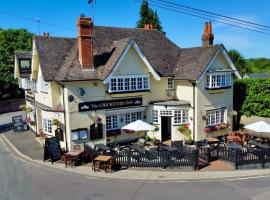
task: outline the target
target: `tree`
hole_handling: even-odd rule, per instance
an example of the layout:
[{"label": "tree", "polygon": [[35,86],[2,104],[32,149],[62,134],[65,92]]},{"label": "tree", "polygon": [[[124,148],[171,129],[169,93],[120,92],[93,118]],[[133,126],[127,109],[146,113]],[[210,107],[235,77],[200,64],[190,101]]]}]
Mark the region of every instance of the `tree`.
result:
[{"label": "tree", "polygon": [[157,30],[164,33],[165,35],[165,32],[163,32],[163,28],[162,27],[161,22],[158,16],[157,11],[154,11],[150,8],[147,0],[144,0],[142,3],[140,10],[140,18],[138,22],[137,23],[137,28],[144,28],[145,24],[152,24],[154,29],[158,29]]},{"label": "tree", "polygon": [[0,100],[5,100],[24,97],[23,91],[18,88],[17,80],[14,80],[14,61],[15,51],[27,51],[31,50],[32,46],[32,33],[31,33],[24,29],[0,29]]},{"label": "tree", "polygon": [[232,50],[228,51],[228,53],[233,62],[242,76],[243,75],[250,73],[251,71],[246,62],[245,58],[236,50]]}]

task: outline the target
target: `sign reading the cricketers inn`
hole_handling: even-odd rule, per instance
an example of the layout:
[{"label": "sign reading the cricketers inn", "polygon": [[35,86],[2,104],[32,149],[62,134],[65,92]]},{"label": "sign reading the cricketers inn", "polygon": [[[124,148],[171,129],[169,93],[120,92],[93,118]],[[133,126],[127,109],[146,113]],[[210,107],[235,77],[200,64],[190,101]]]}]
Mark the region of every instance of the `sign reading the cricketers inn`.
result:
[{"label": "sign reading the cricketers inn", "polygon": [[136,106],[142,105],[142,98],[140,97],[136,98],[122,99],[113,100],[97,101],[79,103],[79,112],[90,111],[101,110],[106,109],[110,109],[123,107]]}]

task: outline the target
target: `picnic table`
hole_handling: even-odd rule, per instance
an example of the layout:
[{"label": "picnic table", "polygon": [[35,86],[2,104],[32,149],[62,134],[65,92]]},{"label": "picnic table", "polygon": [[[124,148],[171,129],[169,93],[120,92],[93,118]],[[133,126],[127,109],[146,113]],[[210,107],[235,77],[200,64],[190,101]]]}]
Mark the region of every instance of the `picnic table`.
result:
[{"label": "picnic table", "polygon": [[107,169],[112,169],[113,166],[111,166],[112,164],[113,163],[109,161],[111,161],[113,157],[111,156],[104,155],[100,155],[96,157],[93,161],[92,169],[95,171],[105,170],[103,171],[107,172],[109,170]]},{"label": "picnic table", "polygon": [[165,145],[160,145],[160,149],[167,151],[175,151],[178,149],[175,147],[173,147]]},{"label": "picnic table", "polygon": [[96,144],[94,150],[96,150],[96,148],[97,148],[104,151],[111,150],[111,148],[103,144]]},{"label": "picnic table", "polygon": [[129,145],[129,148],[137,152],[141,153],[145,153],[147,150],[145,148],[141,148],[135,145]]},{"label": "picnic table", "polygon": [[72,150],[74,151],[70,151],[64,154],[65,166],[66,168],[69,165],[74,166],[75,162],[79,160],[81,158],[84,151],[85,150]]}]

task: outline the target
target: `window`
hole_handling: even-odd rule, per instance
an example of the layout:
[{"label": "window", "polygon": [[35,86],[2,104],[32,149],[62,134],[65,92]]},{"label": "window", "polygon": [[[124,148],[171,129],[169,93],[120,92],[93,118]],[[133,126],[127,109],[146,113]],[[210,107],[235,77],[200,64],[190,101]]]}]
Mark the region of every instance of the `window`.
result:
[{"label": "window", "polygon": [[126,113],[125,116],[125,124],[128,124],[137,120],[142,119],[142,112],[135,112],[131,113]]},{"label": "window", "polygon": [[113,78],[110,80],[109,87],[109,92],[113,93],[114,92],[120,92],[131,91],[135,91],[148,90],[149,88],[149,77],[144,75],[140,76],[136,76],[122,77]]},{"label": "window", "polygon": [[185,124],[189,123],[188,116],[189,116],[188,111],[189,110],[175,110],[174,113],[174,124]]},{"label": "window", "polygon": [[41,76],[40,76],[38,81],[39,91],[44,92],[48,92],[48,83],[44,81],[43,77]]},{"label": "window", "polygon": [[72,140],[75,141],[73,140],[78,140],[87,139],[87,129],[79,129],[77,130],[73,130],[72,133]]},{"label": "window", "polygon": [[169,78],[167,84],[168,89],[174,89],[174,83],[172,78]]},{"label": "window", "polygon": [[224,116],[225,112],[225,109],[217,109],[215,110],[210,110],[206,112],[206,124],[207,126],[212,125],[216,125],[220,124],[224,122],[225,114]]},{"label": "window", "polygon": [[118,116],[116,115],[109,115],[111,116],[106,116],[106,129],[109,130],[114,130],[119,128],[118,120]]},{"label": "window", "polygon": [[219,88],[230,87],[231,85],[231,73],[211,73],[213,74],[208,74],[206,78],[206,88],[213,89]]},{"label": "window", "polygon": [[117,79],[111,79],[111,90],[116,90],[117,89],[116,80]]},{"label": "window", "polygon": [[52,120],[44,118],[43,117],[42,123],[43,131],[47,134],[52,134]]},{"label": "window", "polygon": [[161,116],[172,116],[173,114],[172,115],[172,110],[161,110],[160,113]]},{"label": "window", "polygon": [[153,110],[152,117],[153,124],[154,123],[158,123],[158,110]]}]

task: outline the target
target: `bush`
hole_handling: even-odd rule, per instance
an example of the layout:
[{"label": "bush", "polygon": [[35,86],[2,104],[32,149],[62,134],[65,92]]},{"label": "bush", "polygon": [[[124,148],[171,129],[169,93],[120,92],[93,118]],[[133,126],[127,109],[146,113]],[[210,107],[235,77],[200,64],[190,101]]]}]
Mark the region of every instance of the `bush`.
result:
[{"label": "bush", "polygon": [[270,79],[244,79],[242,80],[236,80],[234,83],[234,108],[239,114],[249,116],[256,115],[254,116],[266,117],[270,117]]},{"label": "bush", "polygon": [[146,143],[148,141],[150,141],[150,136],[146,135],[145,138]]}]

